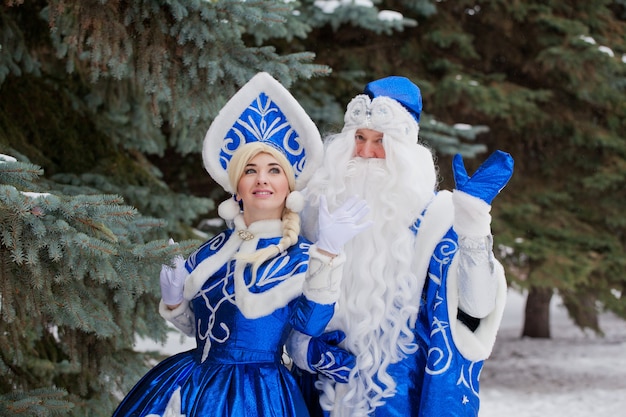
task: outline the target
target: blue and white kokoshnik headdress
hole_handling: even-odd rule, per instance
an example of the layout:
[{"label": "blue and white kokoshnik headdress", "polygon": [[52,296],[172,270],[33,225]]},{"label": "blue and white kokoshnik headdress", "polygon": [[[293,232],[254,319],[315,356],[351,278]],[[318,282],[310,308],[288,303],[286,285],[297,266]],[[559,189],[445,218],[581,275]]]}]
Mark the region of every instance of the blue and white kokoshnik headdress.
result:
[{"label": "blue and white kokoshnik headdress", "polygon": [[238,148],[247,143],[259,141],[274,147],[283,153],[294,169],[296,190],[302,190],[314,172],[322,162],[323,148],[320,134],[316,126],[297,101],[284,86],[267,73],[263,72],[257,74],[236,93],[221,110],[211,125],[205,137],[203,147],[203,158],[205,167],[213,179],[228,192],[235,193],[229,181],[227,169],[233,155]]}]

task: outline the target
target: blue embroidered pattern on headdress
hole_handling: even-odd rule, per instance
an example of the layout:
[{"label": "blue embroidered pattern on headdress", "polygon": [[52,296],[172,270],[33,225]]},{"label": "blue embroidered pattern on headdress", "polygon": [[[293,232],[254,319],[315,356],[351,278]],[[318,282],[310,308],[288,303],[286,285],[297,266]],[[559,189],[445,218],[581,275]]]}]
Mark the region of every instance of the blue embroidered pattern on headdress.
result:
[{"label": "blue embroidered pattern on headdress", "polygon": [[241,145],[251,142],[260,141],[272,146],[282,152],[295,170],[295,190],[302,190],[323,159],[323,147],[319,132],[314,123],[290,92],[269,74],[261,72],[257,74],[236,93],[225,105],[214,120],[206,134],[203,146],[203,159],[205,167],[213,179],[228,192],[234,192],[228,178],[227,170],[232,156]]},{"label": "blue embroidered pattern on headdress", "polygon": [[288,121],[285,115],[277,105],[263,92],[246,108],[226,135],[220,154],[220,162],[223,168],[227,169],[228,164],[234,153],[242,144],[259,141],[268,144],[283,153],[293,167],[297,178],[304,167],[306,158],[306,153],[299,134]]}]

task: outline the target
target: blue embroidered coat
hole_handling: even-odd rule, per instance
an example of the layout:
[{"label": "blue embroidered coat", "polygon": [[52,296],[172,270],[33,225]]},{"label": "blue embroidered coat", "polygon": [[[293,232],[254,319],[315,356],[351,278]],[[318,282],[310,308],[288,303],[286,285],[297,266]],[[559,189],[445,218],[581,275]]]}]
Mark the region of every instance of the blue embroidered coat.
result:
[{"label": "blue embroidered coat", "polygon": [[205,417],[216,416],[309,416],[308,411],[298,387],[290,373],[281,361],[284,342],[292,328],[311,335],[320,335],[333,314],[333,305],[312,302],[302,295],[302,284],[307,270],[309,242],[302,238],[285,252],[263,263],[254,278],[250,267],[234,260],[233,256],[239,252],[247,252],[279,243],[281,231],[280,221],[260,221],[247,228],[254,234],[251,240],[231,229],[223,232],[203,244],[187,261],[187,268],[191,273],[185,284],[185,295],[189,300],[177,309],[189,318],[188,332],[195,335],[197,345],[195,349],[175,355],[158,364],[143,377],[120,404],[113,416],[165,416]]},{"label": "blue embroidered coat", "polygon": [[[419,349],[398,362],[389,365],[387,371],[397,384],[395,396],[384,399],[384,404],[378,406],[369,416],[374,417],[477,417],[479,408],[479,378],[483,363],[491,351],[503,312],[506,298],[506,283],[502,266],[496,262],[496,278],[498,282],[498,298],[494,312],[482,320],[480,326],[473,332],[459,322],[456,317],[458,305],[457,265],[455,256],[458,252],[458,237],[452,227],[453,211],[450,192],[442,191],[436,197],[422,217],[411,228],[415,234],[416,260],[414,264],[419,272],[427,275],[421,300],[415,300],[420,305],[416,324],[413,330]],[[302,372],[297,374],[302,379],[298,381],[305,392],[312,416],[333,416],[333,412],[322,412],[310,374]]]}]

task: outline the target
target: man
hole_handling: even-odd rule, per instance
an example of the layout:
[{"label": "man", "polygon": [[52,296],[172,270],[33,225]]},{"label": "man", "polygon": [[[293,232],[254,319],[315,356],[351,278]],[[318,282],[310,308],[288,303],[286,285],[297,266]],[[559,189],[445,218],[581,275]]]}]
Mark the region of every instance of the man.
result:
[{"label": "man", "polygon": [[[346,259],[339,302],[324,335],[314,338],[295,333],[289,338],[288,349],[305,380],[308,375],[316,375],[315,387],[309,394],[319,394],[319,405],[329,416],[477,416],[479,407],[478,378],[483,362],[490,354],[505,304],[506,286],[503,268],[492,255],[490,203],[512,176],[513,159],[504,152],[497,151],[470,177],[466,172],[460,154],[455,157],[453,167],[456,188],[453,192],[437,190],[437,172],[431,151],[418,142],[419,122],[422,106],[420,89],[405,77],[388,77],[367,84],[365,93],[354,98],[347,107],[342,132],[326,141],[324,165],[307,185],[308,211],[302,215],[304,232],[315,230],[315,209],[331,210],[355,194],[367,201],[373,226],[360,234],[344,247]],[[319,413],[316,399],[311,406],[312,416]]]}]

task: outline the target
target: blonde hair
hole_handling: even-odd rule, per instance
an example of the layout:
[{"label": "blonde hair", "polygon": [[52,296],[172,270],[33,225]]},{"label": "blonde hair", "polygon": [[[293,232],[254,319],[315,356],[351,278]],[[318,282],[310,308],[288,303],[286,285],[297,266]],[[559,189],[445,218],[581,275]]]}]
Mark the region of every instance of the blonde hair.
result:
[{"label": "blonde hair", "polygon": [[[287,178],[290,192],[295,189],[295,174],[292,166],[282,152],[270,145],[260,142],[251,142],[240,147],[233,155],[228,167],[228,174],[231,188],[236,190],[239,182],[249,161],[259,154],[264,153],[271,155],[276,160],[283,170]],[[273,245],[256,251],[250,254],[238,254],[236,258],[252,264],[254,276],[258,268],[263,262],[273,257],[286,250],[297,242],[300,231],[300,218],[299,214],[290,210],[285,205],[282,215],[282,229],[283,233],[282,237],[277,245]]]}]

